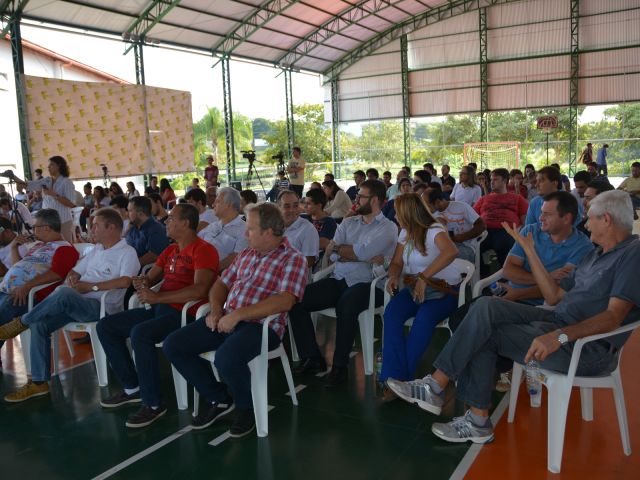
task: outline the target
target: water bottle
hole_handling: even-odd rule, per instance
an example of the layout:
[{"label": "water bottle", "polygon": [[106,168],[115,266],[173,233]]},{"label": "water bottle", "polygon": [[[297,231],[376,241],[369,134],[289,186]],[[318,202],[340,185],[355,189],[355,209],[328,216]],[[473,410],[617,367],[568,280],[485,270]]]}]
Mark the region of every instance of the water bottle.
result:
[{"label": "water bottle", "polygon": [[375,367],[376,375],[379,377],[381,374],[383,359],[382,353],[383,352],[379,351],[376,353],[375,360]]},{"label": "water bottle", "polygon": [[542,389],[541,380],[542,376],[538,362],[532,359],[526,364],[526,380],[527,390],[530,396],[530,403],[532,407],[539,407],[541,404],[541,387]]},{"label": "water bottle", "polygon": [[489,288],[493,296],[500,296],[506,292],[505,288],[500,284],[496,282],[493,282],[490,286]]}]

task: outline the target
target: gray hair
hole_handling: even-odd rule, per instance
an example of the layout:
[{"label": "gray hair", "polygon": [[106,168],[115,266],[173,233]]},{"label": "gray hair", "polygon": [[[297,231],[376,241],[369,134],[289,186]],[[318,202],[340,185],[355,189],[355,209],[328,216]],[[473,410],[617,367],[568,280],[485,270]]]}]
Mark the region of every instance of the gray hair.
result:
[{"label": "gray hair", "polygon": [[247,214],[254,213],[259,216],[260,230],[265,231],[271,229],[274,236],[280,237],[284,235],[285,227],[284,219],[280,210],[275,204],[271,203],[263,202],[264,203],[252,204],[247,205],[246,210]]},{"label": "gray hair", "polygon": [[606,213],[610,215],[612,221],[615,226],[625,231],[632,232],[633,228],[633,208],[631,199],[628,193],[620,190],[614,190],[601,193],[594,198],[590,203],[589,208],[589,214],[594,216],[601,217]]},{"label": "gray hair", "polygon": [[235,211],[239,213],[241,209],[241,197],[239,192],[235,188],[229,187],[225,187],[218,189],[218,195],[223,196],[223,200],[225,204],[230,205]]},{"label": "gray hair", "polygon": [[61,220],[58,211],[54,209],[39,209],[34,215],[35,218],[41,221],[42,224],[48,226],[52,230],[58,233],[62,232],[61,231]]}]

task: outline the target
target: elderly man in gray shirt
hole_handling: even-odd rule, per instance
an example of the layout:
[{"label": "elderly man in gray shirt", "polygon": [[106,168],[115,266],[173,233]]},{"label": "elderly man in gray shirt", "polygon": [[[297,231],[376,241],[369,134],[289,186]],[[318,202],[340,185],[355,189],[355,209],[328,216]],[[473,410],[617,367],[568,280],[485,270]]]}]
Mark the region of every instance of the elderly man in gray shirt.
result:
[{"label": "elderly man in gray shirt", "polygon": [[[640,318],[640,292],[636,280],[640,265],[640,241],[637,235],[632,235],[633,211],[630,199],[622,191],[603,192],[590,203],[587,228],[591,231],[591,239],[598,247],[584,257],[572,274],[558,285],[544,267],[536,252],[532,236],[523,237],[515,228],[502,224],[525,252],[537,284],[548,304],[557,306],[554,311],[513,303],[499,298],[483,297],[476,302],[434,363],[436,371],[423,379],[410,382],[387,381],[388,386],[402,398],[434,414],[440,414],[444,399],[444,389],[450,381],[457,380],[457,397],[471,408],[464,415],[450,422],[433,424],[432,432],[441,439],[452,442],[472,441],[485,444],[493,439],[493,427],[488,417],[494,380],[494,370],[497,356],[501,355],[521,363],[537,360],[543,368],[567,373],[576,339],[607,332]],[[588,343],[583,347],[576,374],[582,376],[593,376],[609,370],[614,363],[616,353],[630,334],[622,334]]]},{"label": "elderly man in gray shirt", "polygon": [[[345,219],[338,227],[333,239],[335,246],[331,257],[336,263],[332,276],[307,285],[302,301],[294,306],[290,313],[290,319],[298,352],[302,361],[301,365],[295,369],[295,374],[313,374],[326,370],[326,363],[316,341],[315,332],[310,313],[328,308],[335,307],[337,316],[336,337],[332,368],[325,380],[325,386],[336,386],[347,381],[349,357],[356,333],[358,315],[368,308],[370,284],[374,277],[372,261],[383,257],[390,258],[393,254],[397,241],[397,227],[381,213],[381,207],[385,199],[386,189],[383,183],[376,180],[367,180],[360,185],[360,189],[356,199],[357,215]],[[383,292],[379,288],[376,293],[376,306],[383,304]]]}]

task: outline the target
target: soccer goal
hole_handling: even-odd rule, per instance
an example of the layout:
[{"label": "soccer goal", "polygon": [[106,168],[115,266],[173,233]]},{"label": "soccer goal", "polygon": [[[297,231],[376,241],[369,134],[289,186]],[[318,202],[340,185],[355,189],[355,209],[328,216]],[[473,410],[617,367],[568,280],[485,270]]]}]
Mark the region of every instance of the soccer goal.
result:
[{"label": "soccer goal", "polygon": [[477,164],[480,172],[485,169],[506,168],[509,170],[519,168],[520,152],[520,142],[482,142],[480,143],[464,143],[464,164],[467,165],[472,162]]}]

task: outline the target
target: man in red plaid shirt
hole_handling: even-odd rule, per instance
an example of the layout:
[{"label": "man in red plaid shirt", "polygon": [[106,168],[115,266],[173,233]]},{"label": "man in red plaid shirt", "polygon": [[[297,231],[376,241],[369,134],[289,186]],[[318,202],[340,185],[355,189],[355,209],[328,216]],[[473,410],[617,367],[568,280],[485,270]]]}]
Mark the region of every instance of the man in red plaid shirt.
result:
[{"label": "man in red plaid shirt", "polygon": [[[249,247],[238,254],[231,265],[222,273],[211,290],[209,296],[211,311],[207,316],[171,334],[164,342],[164,351],[172,363],[188,382],[193,385],[209,404],[192,422],[193,429],[206,428],[221,416],[236,408],[236,418],[230,430],[231,437],[241,437],[251,432],[255,427],[248,362],[260,354],[263,320],[270,315],[281,313],[279,319],[271,324],[268,340],[270,350],[278,346],[285,332],[286,314],[303,296],[308,275],[306,259],[299,251],[291,247],[284,235],[284,220],[278,208],[273,204],[264,203],[250,208],[247,219],[246,234]],[[222,382],[217,382],[208,364],[198,357],[200,353],[216,350],[215,365]]]}]

